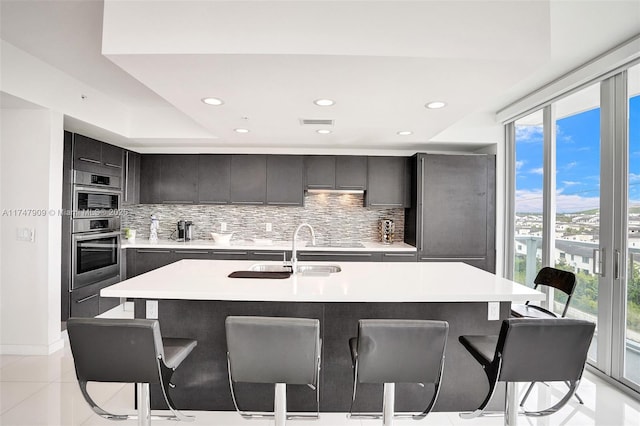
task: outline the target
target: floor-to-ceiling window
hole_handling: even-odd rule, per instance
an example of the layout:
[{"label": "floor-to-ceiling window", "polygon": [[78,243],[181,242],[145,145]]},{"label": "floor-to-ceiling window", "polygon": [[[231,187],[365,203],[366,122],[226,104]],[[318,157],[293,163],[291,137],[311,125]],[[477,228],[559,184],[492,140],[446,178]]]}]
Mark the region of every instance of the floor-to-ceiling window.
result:
[{"label": "floor-to-ceiling window", "polygon": [[532,287],[534,278],[541,265],[541,246],[543,226],[543,116],[541,110],[515,121],[515,220],[514,269],[513,280]]},{"label": "floor-to-ceiling window", "polygon": [[[588,84],[541,106],[536,112],[519,117],[507,125],[513,158],[513,220],[512,279],[528,285],[542,266],[551,266],[575,272],[578,284],[566,316],[594,321],[598,328],[589,355],[589,362],[602,371],[640,392],[640,64]],[[551,292],[551,308],[558,313],[562,312],[567,299],[558,292]]]},{"label": "floor-to-ceiling window", "polygon": [[628,255],[625,303],[626,307],[626,314],[624,334],[624,346],[623,377],[640,386],[640,64],[628,69],[627,78],[628,125],[628,192],[627,215],[627,249]]}]

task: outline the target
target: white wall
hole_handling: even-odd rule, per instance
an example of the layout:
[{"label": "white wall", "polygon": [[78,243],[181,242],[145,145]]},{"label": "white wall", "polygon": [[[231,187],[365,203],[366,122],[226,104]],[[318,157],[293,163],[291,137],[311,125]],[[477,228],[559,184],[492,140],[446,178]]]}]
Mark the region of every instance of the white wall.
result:
[{"label": "white wall", "polygon": [[[63,139],[63,117],[61,113],[45,109],[1,109],[0,156],[0,266],[0,354],[48,354],[62,347],[60,328],[60,296],[61,220],[58,211],[61,207]],[[35,230],[35,241],[18,241],[17,232],[21,227]]]}]

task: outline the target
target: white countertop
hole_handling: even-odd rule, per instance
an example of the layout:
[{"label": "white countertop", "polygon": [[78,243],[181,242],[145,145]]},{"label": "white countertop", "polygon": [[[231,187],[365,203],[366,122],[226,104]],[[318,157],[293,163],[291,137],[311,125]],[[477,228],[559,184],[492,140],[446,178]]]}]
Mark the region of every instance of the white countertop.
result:
[{"label": "white countertop", "polygon": [[[532,289],[463,263],[451,262],[343,262],[339,264],[343,271],[326,276],[309,276],[297,274],[287,279],[235,279],[227,277],[232,271],[247,270],[255,263],[280,264],[276,262],[209,260],[188,259],[180,261],[124,281],[101,290],[101,296],[155,299],[316,302],[474,302],[497,301],[523,302],[527,300],[544,300],[544,294]],[[325,262],[313,262],[315,266]]]},{"label": "white countertop", "polygon": [[[291,250],[292,245],[291,241],[277,241],[275,240],[270,243],[255,242],[251,240],[231,241],[231,244],[222,244],[216,243],[212,240],[197,240],[185,242],[163,239],[153,243],[146,239],[138,239],[131,241],[123,239],[121,247],[124,249],[133,248],[137,248],[180,249],[224,250]],[[410,245],[403,242],[395,242],[392,244],[384,244],[380,242],[360,242],[364,247],[340,247],[318,246],[308,246],[307,241],[298,241],[297,245],[298,251],[364,251],[399,252],[416,251],[416,247]]]}]

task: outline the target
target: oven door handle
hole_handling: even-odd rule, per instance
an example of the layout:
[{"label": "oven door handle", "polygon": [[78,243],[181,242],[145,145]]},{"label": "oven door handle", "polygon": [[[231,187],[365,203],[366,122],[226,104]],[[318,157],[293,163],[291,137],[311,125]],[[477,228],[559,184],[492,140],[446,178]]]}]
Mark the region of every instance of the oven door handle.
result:
[{"label": "oven door handle", "polygon": [[110,187],[92,186],[86,186],[74,185],[74,192],[80,192],[80,191],[84,192],[99,193],[113,195],[121,195],[121,190],[116,188],[112,189]]},{"label": "oven door handle", "polygon": [[109,232],[107,233],[99,232],[80,234],[74,234],[73,238],[75,242],[76,241],[82,241],[95,239],[108,238],[112,237],[121,236],[121,231],[116,231],[114,232]]}]

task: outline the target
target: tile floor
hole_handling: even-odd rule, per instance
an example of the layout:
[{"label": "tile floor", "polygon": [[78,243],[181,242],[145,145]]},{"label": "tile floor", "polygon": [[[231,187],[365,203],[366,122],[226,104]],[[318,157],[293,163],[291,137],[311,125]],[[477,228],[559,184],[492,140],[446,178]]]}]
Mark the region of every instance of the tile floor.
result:
[{"label": "tile floor", "polygon": [[[82,398],[75,376],[73,360],[67,343],[63,349],[48,356],[22,356],[0,355],[0,426],[25,425],[136,425],[136,421],[116,422],[105,420],[94,414]],[[578,392],[586,403],[583,407],[574,399],[559,412],[549,417],[539,418],[519,417],[518,424],[524,425],[629,426],[640,426],[640,402],[631,398],[592,374],[586,372]],[[133,412],[133,385],[90,383],[89,390],[97,403],[109,411],[124,413]],[[457,413],[432,413],[424,420],[415,423],[410,420],[397,421],[396,424],[436,425],[440,426],[469,425],[497,426],[503,424],[503,417],[484,417],[471,420],[461,419]],[[187,412],[196,416],[196,421],[190,425],[259,426],[273,425],[273,421],[263,420],[244,421],[234,412]],[[348,420],[343,413],[323,413],[319,421],[290,421],[291,426],[309,425],[328,426],[359,426],[380,425],[381,421],[367,420]],[[527,404],[527,408],[534,409],[536,402],[548,402],[550,397],[557,398],[565,388],[562,384],[549,387],[537,385]],[[173,422],[161,421],[154,424],[177,425]]]}]

